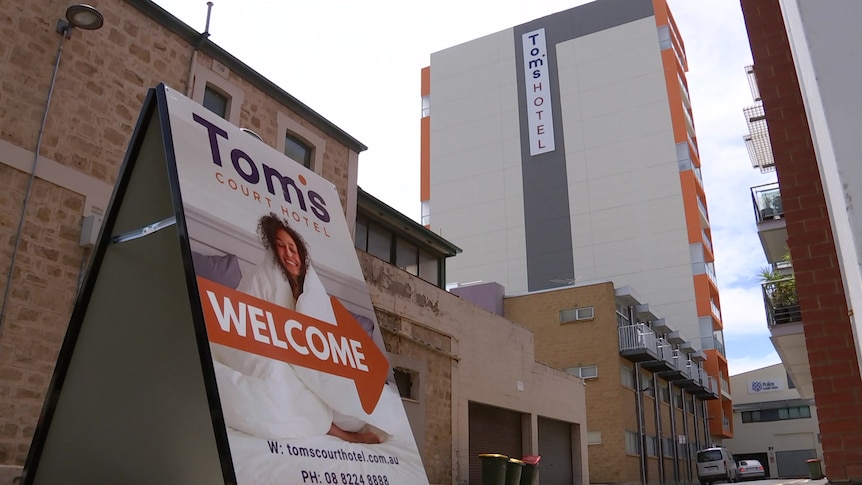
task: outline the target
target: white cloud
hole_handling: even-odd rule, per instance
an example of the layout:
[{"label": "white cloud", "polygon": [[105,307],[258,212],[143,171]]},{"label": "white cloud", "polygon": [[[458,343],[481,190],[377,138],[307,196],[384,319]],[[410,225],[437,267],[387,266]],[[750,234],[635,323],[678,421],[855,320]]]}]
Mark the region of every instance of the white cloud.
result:
[{"label": "white cloud", "polygon": [[764,302],[759,286],[755,288],[726,288],[721,291],[722,317],[725,329],[725,334],[731,334],[735,336],[748,336],[757,335],[769,337],[769,333],[766,321]]},{"label": "white cloud", "polygon": [[729,373],[732,376],[780,363],[780,359],[777,353],[774,351],[760,355],[752,355],[734,359],[728,361]]}]

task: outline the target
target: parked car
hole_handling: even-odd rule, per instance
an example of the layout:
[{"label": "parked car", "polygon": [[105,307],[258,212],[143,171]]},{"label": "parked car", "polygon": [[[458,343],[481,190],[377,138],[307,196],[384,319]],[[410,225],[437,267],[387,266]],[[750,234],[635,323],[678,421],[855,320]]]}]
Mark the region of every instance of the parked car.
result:
[{"label": "parked car", "polygon": [[730,483],[738,481],[738,468],[733,456],[726,448],[720,447],[713,447],[697,451],[697,474],[701,485],[708,485],[720,481]]},{"label": "parked car", "polygon": [[747,459],[738,461],[738,476],[740,480],[757,479],[765,478],[765,470],[761,463],[757,460],[749,460]]}]

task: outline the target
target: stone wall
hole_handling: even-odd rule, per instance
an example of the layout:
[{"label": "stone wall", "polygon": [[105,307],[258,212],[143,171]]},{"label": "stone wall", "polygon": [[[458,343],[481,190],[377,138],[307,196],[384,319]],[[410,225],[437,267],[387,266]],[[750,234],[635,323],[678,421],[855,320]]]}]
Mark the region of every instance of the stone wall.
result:
[{"label": "stone wall", "polygon": [[[73,30],[70,38],[65,40],[41,144],[37,173],[28,202],[0,331],[0,465],[23,465],[74,303],[77,288],[91,251],[78,245],[84,215],[103,214],[148,89],[162,83],[186,93],[193,48],[187,39],[176,32],[177,20],[169,21],[170,29],[135,7],[149,2],[115,0],[98,5],[106,21],[102,28],[95,31]],[[67,5],[48,0],[32,0],[24,6],[4,2],[5,29],[0,29],[0,234],[0,291],[5,292],[19,223],[61,37],[54,30]],[[241,107],[240,126],[249,126],[263,135],[265,141],[275,147],[280,136],[276,128],[279,113],[295,120],[327,142],[320,172],[337,186],[344,205],[350,198],[350,160],[356,154],[321,128],[319,120],[309,120],[287,108],[266,91],[261,80],[247,79],[227,68],[220,74],[243,90],[245,101]],[[194,71],[212,70],[216,62],[212,55],[199,53]]]}]

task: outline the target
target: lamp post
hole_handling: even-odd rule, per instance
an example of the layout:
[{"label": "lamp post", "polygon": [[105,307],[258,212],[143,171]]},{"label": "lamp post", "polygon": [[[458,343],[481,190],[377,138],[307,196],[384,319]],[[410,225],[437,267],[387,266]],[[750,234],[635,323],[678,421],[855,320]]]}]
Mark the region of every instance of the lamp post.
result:
[{"label": "lamp post", "polygon": [[35,178],[41,144],[43,136],[63,49],[64,41],[70,38],[74,28],[85,30],[95,30],[101,28],[104,23],[104,17],[99,11],[90,5],[82,4],[77,4],[67,7],[65,14],[66,19],[59,19],[57,23],[56,32],[61,35],[53,70],[52,76],[34,152],[34,160],[31,168],[16,232],[2,304],[0,308],[0,327],[4,324],[16,261],[21,240],[24,220]]}]

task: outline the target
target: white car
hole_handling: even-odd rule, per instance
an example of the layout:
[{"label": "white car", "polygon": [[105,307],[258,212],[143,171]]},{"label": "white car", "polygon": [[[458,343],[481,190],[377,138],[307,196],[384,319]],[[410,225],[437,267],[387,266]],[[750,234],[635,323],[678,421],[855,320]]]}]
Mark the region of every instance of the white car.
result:
[{"label": "white car", "polygon": [[746,460],[738,460],[738,476],[740,480],[755,479],[762,479],[766,476],[764,467],[762,465],[758,460]]},{"label": "white car", "polygon": [[733,456],[726,448],[720,447],[713,447],[697,451],[697,474],[701,485],[707,485],[721,481],[728,483],[736,482],[738,479],[738,468]]}]

